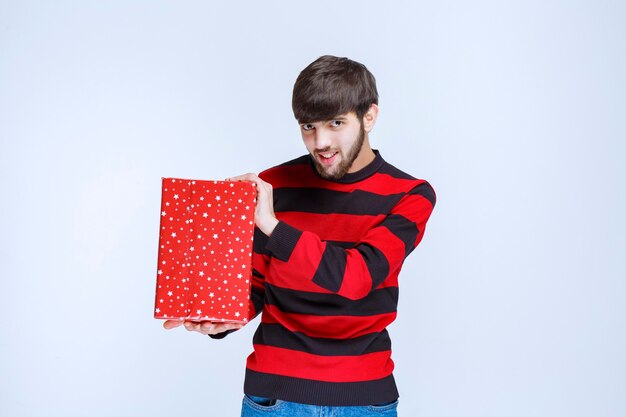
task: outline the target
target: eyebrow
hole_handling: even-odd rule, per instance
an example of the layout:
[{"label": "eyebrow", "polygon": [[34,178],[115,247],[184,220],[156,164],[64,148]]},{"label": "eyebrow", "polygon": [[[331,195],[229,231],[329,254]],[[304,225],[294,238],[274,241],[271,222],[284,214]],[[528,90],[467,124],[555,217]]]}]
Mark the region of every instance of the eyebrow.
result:
[{"label": "eyebrow", "polygon": [[342,115],[338,115],[330,118],[326,120],[322,120],[305,122],[299,122],[300,125],[312,124],[321,122],[324,123],[337,120],[338,121],[344,121],[348,120],[348,116],[343,114]]}]

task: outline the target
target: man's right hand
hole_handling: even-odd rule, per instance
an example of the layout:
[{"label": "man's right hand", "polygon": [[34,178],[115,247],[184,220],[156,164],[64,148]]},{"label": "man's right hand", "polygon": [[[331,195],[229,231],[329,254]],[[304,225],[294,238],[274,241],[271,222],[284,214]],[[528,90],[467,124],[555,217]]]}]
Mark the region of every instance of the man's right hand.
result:
[{"label": "man's right hand", "polygon": [[234,329],[240,329],[245,325],[240,323],[228,323],[205,321],[199,322],[179,320],[167,320],[163,323],[163,327],[168,330],[178,327],[184,324],[184,327],[189,331],[195,331],[205,335],[213,335]]},{"label": "man's right hand", "polygon": [[269,237],[278,223],[278,221],[275,215],[273,205],[273,189],[271,184],[260,179],[256,174],[250,173],[246,174],[226,179],[228,181],[246,181],[251,182],[255,185],[257,193],[257,203],[256,203],[254,220],[256,225],[262,232]]}]

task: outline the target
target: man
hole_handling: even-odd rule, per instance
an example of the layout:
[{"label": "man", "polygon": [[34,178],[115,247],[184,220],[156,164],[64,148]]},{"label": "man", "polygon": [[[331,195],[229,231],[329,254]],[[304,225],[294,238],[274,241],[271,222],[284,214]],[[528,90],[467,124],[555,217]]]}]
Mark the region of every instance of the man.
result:
[{"label": "man", "polygon": [[[398,294],[398,275],[405,258],[420,242],[435,202],[434,190],[426,181],[413,178],[384,161],[381,154],[371,148],[369,138],[378,114],[378,95],[374,78],[364,65],[345,58],[322,56],[301,72],[294,86],[292,105],[308,154],[268,170],[259,175],[247,174],[229,179],[235,181],[252,181],[257,189],[253,267],[252,304],[254,315],[262,313],[261,322],[254,336],[254,351],[247,360],[242,416],[264,415],[287,416],[321,415],[322,408],[334,416],[396,415],[398,392],[392,375],[391,342],[386,328],[396,317]],[[242,326],[233,324],[184,322],[187,329],[220,338]],[[165,328],[177,327],[181,321],[166,321]]]}]

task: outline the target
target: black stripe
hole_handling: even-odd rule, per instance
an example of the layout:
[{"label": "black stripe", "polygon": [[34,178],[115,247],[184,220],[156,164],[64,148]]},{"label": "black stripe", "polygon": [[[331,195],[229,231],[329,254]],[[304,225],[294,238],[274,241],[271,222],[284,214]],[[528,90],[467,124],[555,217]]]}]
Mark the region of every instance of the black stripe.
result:
[{"label": "black stripe", "polygon": [[284,262],[288,261],[295,248],[297,243],[303,232],[281,221],[280,221],[273,230],[272,235],[272,239],[269,239],[266,248],[274,258],[276,258]]},{"label": "black stripe", "polygon": [[356,243],[355,242],[343,241],[325,240],[327,243],[340,247],[344,249],[349,249],[354,248]]},{"label": "black stripe", "polygon": [[244,392],[249,395],[280,399],[285,401],[326,406],[359,406],[388,403],[396,400],[399,396],[393,376],[391,375],[382,379],[359,382],[346,382],[342,383],[311,380],[257,372],[246,368]]},{"label": "black stripe", "polygon": [[398,299],[398,287],[387,287],[374,290],[367,297],[357,300],[350,300],[335,294],[329,294],[299,291],[275,286],[265,282],[265,304],[277,306],[281,311],[288,313],[307,314],[323,316],[366,316],[396,312]]},{"label": "black stripe", "polygon": [[333,213],[340,214],[363,215],[372,215],[387,214],[405,194],[401,193],[386,195],[381,195],[360,190],[345,192],[320,188],[301,188],[277,188],[273,190],[274,196],[274,212],[302,211],[310,213],[327,214]]},{"label": "black stripe", "polygon": [[382,252],[377,248],[368,244],[359,244],[357,248],[364,260],[369,271],[372,281],[372,289],[374,289],[384,281],[389,273],[389,262]]},{"label": "black stripe", "polygon": [[270,238],[262,232],[259,228],[255,226],[254,230],[253,245],[253,252],[265,255],[270,255],[270,252],[266,248],[267,243]]},{"label": "black stripe", "polygon": [[410,191],[408,195],[420,195],[427,199],[431,202],[432,206],[434,207],[436,203],[436,195],[432,186],[428,182],[424,182]]},{"label": "black stripe", "polygon": [[230,329],[223,332],[215,334],[208,334],[209,337],[213,339],[222,339],[224,338],[231,333],[235,332],[238,329]]},{"label": "black stripe", "polygon": [[402,240],[405,246],[405,257],[411,253],[415,247],[415,242],[419,233],[419,231],[415,223],[400,215],[388,215],[380,225],[386,227],[396,236],[401,240]]},{"label": "black stripe", "polygon": [[316,284],[331,291],[336,292],[340,289],[345,271],[347,259],[346,251],[342,248],[334,246],[330,244],[326,244],[322,257],[312,281]]},{"label": "black stripe", "polygon": [[255,310],[256,314],[258,315],[262,310],[264,303],[264,290],[252,285],[251,287],[250,298]]},{"label": "black stripe", "polygon": [[392,165],[388,163],[384,163],[378,171],[378,172],[382,174],[386,174],[399,179],[404,179],[415,180],[416,178],[400,170]]},{"label": "black stripe", "polygon": [[279,324],[272,324],[262,323],[257,329],[253,339],[253,343],[262,345],[271,346],[305,352],[317,355],[326,356],[356,356],[364,354],[391,350],[391,341],[388,333],[385,329],[380,333],[372,333],[349,339],[316,338],[308,336],[300,332],[292,332],[285,328]]}]

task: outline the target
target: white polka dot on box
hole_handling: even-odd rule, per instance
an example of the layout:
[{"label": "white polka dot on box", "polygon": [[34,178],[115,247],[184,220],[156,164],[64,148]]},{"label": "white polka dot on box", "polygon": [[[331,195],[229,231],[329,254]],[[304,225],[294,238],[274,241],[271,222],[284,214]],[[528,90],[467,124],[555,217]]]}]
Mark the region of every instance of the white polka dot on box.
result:
[{"label": "white polka dot on box", "polygon": [[252,183],[244,182],[193,180],[174,178],[163,178],[159,241],[157,281],[154,317],[160,319],[181,319],[202,321],[245,322],[249,319],[249,305],[256,191]]}]

